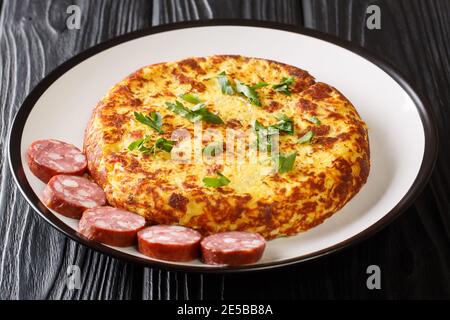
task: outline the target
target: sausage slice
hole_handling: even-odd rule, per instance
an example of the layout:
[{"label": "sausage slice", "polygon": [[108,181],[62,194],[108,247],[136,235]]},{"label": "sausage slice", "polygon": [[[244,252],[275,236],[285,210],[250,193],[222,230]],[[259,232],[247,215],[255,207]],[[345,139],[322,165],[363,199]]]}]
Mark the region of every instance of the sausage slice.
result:
[{"label": "sausage slice", "polygon": [[265,239],[260,235],[256,233],[236,231],[232,231],[230,232],[224,232],[208,236],[201,241],[201,249],[203,257],[203,261],[208,264],[240,265],[254,263],[258,261],[261,257],[265,248]]},{"label": "sausage slice", "polygon": [[176,261],[180,262],[185,261],[190,261],[197,258],[199,255],[199,245],[201,238],[201,234],[194,230],[186,227],[173,225],[154,225],[146,228],[138,232],[138,249],[141,253],[150,257],[163,260]]},{"label": "sausage slice", "polygon": [[87,161],[85,156],[78,148],[71,144],[56,140],[39,140],[32,143],[28,149],[27,156],[29,167],[33,174],[46,183],[54,176],[59,174],[76,175],[81,175],[85,172],[87,165]]},{"label": "sausage slice", "polygon": [[105,205],[106,201],[105,194],[101,187],[84,177],[65,175],[57,175],[51,178],[44,190],[42,200],[46,206],[67,217],[78,219],[82,216],[83,211],[87,209]]},{"label": "sausage slice", "polygon": [[108,206],[89,209],[84,212],[80,221],[79,222],[78,231],[86,237],[93,240],[114,246],[125,247],[133,245],[136,241],[136,236],[138,231],[145,227],[145,218],[134,213]]}]

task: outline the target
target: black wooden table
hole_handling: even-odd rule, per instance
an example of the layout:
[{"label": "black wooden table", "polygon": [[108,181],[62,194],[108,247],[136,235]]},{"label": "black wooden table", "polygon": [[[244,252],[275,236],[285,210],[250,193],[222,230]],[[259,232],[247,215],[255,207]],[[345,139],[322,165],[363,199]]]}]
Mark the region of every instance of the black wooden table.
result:
[{"label": "black wooden table", "polygon": [[[0,299],[207,299],[272,298],[276,299],[331,298],[450,298],[450,153],[448,149],[450,133],[450,0],[184,0],[126,1],[36,0],[32,1],[0,0],[0,109]],[[29,207],[14,184],[6,159],[6,139],[12,118],[28,93],[50,71],[69,58],[94,45],[121,34],[155,25],[179,21],[216,18],[240,18],[276,21],[320,30],[362,46],[395,65],[429,102],[428,107],[434,111],[440,132],[440,155],[430,182],[412,206],[389,226],[368,240],[345,250],[317,260],[280,270],[235,275],[189,274],[141,267],[97,253],[70,240],[52,228]],[[81,30],[68,30],[66,26],[67,8],[71,3],[81,7]],[[374,264],[381,268],[381,290],[368,290],[366,286],[366,268]],[[368,30],[366,8],[372,4],[378,5],[381,11],[381,29]],[[69,265],[79,265],[81,272],[81,289],[68,290],[66,270]]]}]

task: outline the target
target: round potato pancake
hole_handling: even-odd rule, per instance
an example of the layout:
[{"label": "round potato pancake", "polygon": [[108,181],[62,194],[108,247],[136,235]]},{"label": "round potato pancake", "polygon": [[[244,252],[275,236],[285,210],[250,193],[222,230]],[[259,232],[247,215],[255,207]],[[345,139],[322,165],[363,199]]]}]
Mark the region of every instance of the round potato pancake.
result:
[{"label": "round potato pancake", "polygon": [[[140,214],[154,224],[179,224],[193,228],[204,234],[236,230],[256,232],[268,239],[280,236],[292,235],[315,226],[344,206],[360,189],[368,177],[370,165],[368,136],[366,126],[351,103],[336,89],[324,83],[316,82],[309,73],[296,67],[269,60],[239,56],[220,55],[216,56],[189,58],[181,61],[156,64],[144,67],[114,86],[95,108],[85,134],[84,148],[88,161],[88,168],[94,180],[104,188],[109,204]],[[280,136],[272,135],[275,128]]]}]

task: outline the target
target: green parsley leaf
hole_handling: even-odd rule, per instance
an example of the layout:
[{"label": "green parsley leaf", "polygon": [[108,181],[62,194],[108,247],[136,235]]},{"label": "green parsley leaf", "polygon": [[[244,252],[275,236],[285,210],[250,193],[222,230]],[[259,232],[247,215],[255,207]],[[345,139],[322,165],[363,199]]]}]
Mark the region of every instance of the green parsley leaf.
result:
[{"label": "green parsley leaf", "polygon": [[276,124],[272,125],[271,126],[271,127],[276,128],[280,131],[283,132],[285,132],[291,135],[294,133],[294,129],[293,120],[285,115],[283,114],[281,114],[277,116],[278,121]]},{"label": "green parsley leaf", "polygon": [[152,153],[154,154],[155,152],[153,147],[150,148],[146,147],[144,145],[140,147],[138,151],[139,151],[144,154]]},{"label": "green parsley leaf", "polygon": [[193,115],[190,114],[193,113],[180,102],[176,100],[175,103],[169,102],[167,102],[165,103],[168,109],[173,112],[186,118],[189,120],[192,120],[189,118]]},{"label": "green parsley leaf", "polygon": [[260,131],[266,129],[268,129],[257,120],[255,120],[254,125],[255,131]]},{"label": "green parsley leaf", "polygon": [[133,141],[128,147],[129,150],[132,151],[137,150],[141,152],[147,152],[149,148],[145,147],[145,144],[150,140],[150,136],[149,136],[144,137],[144,138]]},{"label": "green parsley leaf", "polygon": [[296,157],[296,152],[292,152],[292,153],[285,155],[279,154],[275,155],[274,159],[277,165],[279,174],[280,173],[285,173],[293,170],[294,165]]},{"label": "green parsley leaf", "polygon": [[187,94],[182,94],[178,96],[185,101],[192,103],[197,104],[202,102],[196,94],[190,93],[185,93]]},{"label": "green parsley leaf", "polygon": [[165,132],[161,129],[162,125],[162,116],[157,112],[151,112],[150,117],[143,115],[144,114],[138,112],[134,112],[135,119],[140,122],[148,126],[153,129],[159,133],[163,133]]},{"label": "green parsley leaf", "polygon": [[197,111],[205,107],[207,104],[206,102],[202,102],[197,95],[189,93],[188,94],[180,95],[181,98],[186,101],[195,104],[190,111]]},{"label": "green parsley leaf", "polygon": [[132,151],[139,148],[143,143],[144,142],[144,138],[136,140],[129,144],[128,149],[128,150]]},{"label": "green parsley leaf", "polygon": [[[151,118],[159,129],[161,129],[162,125],[162,115],[158,112],[151,112],[150,116]],[[160,133],[162,133],[161,131]]]},{"label": "green parsley leaf", "polygon": [[218,177],[206,177],[202,180],[206,187],[213,187],[215,188],[224,186],[228,185],[231,181],[222,174],[220,172],[216,172],[216,173]]},{"label": "green parsley leaf", "polygon": [[270,127],[266,127],[259,122],[260,121],[255,120],[254,127],[254,129],[256,133],[257,143],[257,149],[263,152],[270,152],[272,148],[273,141],[271,137],[279,132],[277,128]]},{"label": "green parsley leaf", "polygon": [[286,95],[291,95],[291,93],[289,89],[289,86],[293,84],[295,80],[294,79],[293,77],[283,77],[281,80],[281,82],[272,86],[272,87],[275,91],[280,92]]},{"label": "green parsley leaf", "polygon": [[207,103],[200,103],[194,106],[191,110],[187,108],[179,101],[175,101],[175,103],[167,102],[165,103],[168,109],[173,112],[184,117],[188,120],[192,122],[196,122],[196,121],[200,120],[211,123],[218,124],[224,124],[223,120],[217,115],[209,111],[205,107]]},{"label": "green parsley leaf", "polygon": [[149,141],[151,137],[149,136],[144,137],[146,138],[139,139],[132,142],[128,147],[129,150],[132,151],[136,150],[144,154],[151,153],[155,154],[157,150],[158,148],[167,152],[171,152],[172,149],[175,142],[175,141],[168,140],[164,138],[158,138],[155,142],[150,148],[145,146]]},{"label": "green parsley leaf", "polygon": [[256,90],[260,88],[268,86],[269,84],[265,82],[262,81],[258,83],[252,86],[251,85],[251,89]]},{"label": "green parsley leaf", "polygon": [[308,119],[308,120],[313,123],[317,125],[321,125],[321,122],[317,117],[313,116]]},{"label": "green parsley leaf", "polygon": [[152,152],[155,152],[156,149],[160,149],[167,152],[171,152],[172,149],[175,142],[175,141],[164,139],[166,138],[158,138],[152,148],[150,148]]},{"label": "green parsley leaf", "polygon": [[224,71],[217,75],[217,79],[221,88],[222,93],[225,94],[230,95],[234,93],[234,90],[225,72]]},{"label": "green parsley leaf", "polygon": [[273,136],[279,132],[283,132],[287,133],[291,135],[294,133],[294,129],[293,120],[285,115],[281,114],[277,116],[278,122],[275,124],[266,127],[256,120],[254,124],[254,129],[256,133],[257,142],[258,150],[265,152],[270,152],[272,148],[273,140]]},{"label": "green parsley leaf", "polygon": [[197,111],[205,107],[206,107],[206,103],[202,102],[200,103],[199,103],[193,106],[191,110],[192,111]]},{"label": "green parsley leaf", "polygon": [[207,110],[207,109],[203,107],[197,110],[193,111],[193,113],[199,116],[201,120],[209,123],[220,124],[224,124],[224,121],[217,115]]},{"label": "green parsley leaf", "polygon": [[310,143],[312,138],[313,138],[314,134],[313,131],[309,131],[305,134],[300,138],[299,137],[298,143],[302,144],[309,143]]},{"label": "green parsley leaf", "polygon": [[257,149],[263,152],[269,152],[271,148],[271,142],[270,144],[267,128],[263,125],[257,120],[255,120],[254,124],[254,128],[256,135],[256,137]]},{"label": "green parsley leaf", "polygon": [[262,106],[261,105],[257,92],[249,86],[245,84],[238,80],[235,80],[236,87],[236,91],[246,97],[250,103],[258,106]]}]

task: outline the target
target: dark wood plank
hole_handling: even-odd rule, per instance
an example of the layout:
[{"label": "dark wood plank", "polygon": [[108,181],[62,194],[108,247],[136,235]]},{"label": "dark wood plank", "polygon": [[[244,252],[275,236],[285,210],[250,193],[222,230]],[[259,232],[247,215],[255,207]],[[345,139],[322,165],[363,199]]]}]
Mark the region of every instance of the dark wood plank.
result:
[{"label": "dark wood plank", "polygon": [[173,22],[204,19],[215,19],[238,18],[274,21],[282,22],[291,24],[302,25],[302,15],[301,2],[297,0],[284,0],[280,1],[266,0],[239,0],[235,1],[223,0],[173,0],[169,1],[153,1],[152,25],[158,25]]},{"label": "dark wood plank", "polygon": [[[449,249],[450,239],[450,199],[448,195],[450,176],[449,168],[450,158],[446,137],[450,135],[449,119],[450,107],[450,25],[450,2],[445,0],[381,1],[365,1],[347,0],[343,1],[313,0],[303,0],[305,26],[329,33],[364,47],[389,62],[404,74],[407,78],[430,103],[426,106],[435,112],[441,138],[439,158],[431,181],[423,193],[408,211],[378,236],[367,241],[353,250],[354,260],[369,250],[375,254],[370,260],[375,264],[380,264],[385,277],[383,295],[388,298],[450,297],[450,253]],[[381,30],[368,30],[365,23],[367,6],[373,4],[379,5],[381,12]],[[370,263],[369,259],[360,259],[359,265]],[[349,270],[353,275],[357,270]]]}]

